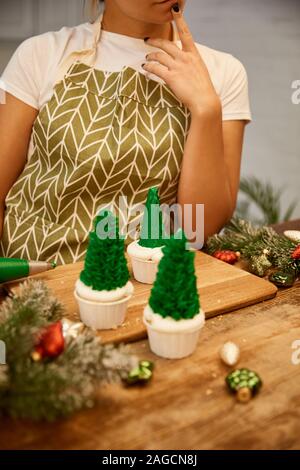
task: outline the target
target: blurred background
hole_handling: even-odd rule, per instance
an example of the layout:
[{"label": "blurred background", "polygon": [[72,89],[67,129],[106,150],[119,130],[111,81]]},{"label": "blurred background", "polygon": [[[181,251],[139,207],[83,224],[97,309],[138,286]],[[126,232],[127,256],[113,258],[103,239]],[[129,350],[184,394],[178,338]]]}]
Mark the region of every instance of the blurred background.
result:
[{"label": "blurred background", "polygon": [[[300,104],[293,104],[292,99],[293,92],[292,83],[300,78],[300,0],[187,0],[185,15],[194,36],[195,41],[216,49],[229,52],[242,61],[248,73],[251,105],[253,120],[246,128],[245,142],[242,165],[242,178],[238,213],[255,221],[270,223],[280,220],[300,217]],[[25,38],[51,30],[56,30],[63,26],[71,26],[87,21],[83,6],[83,0],[0,0],[0,75],[15,49]]]}]

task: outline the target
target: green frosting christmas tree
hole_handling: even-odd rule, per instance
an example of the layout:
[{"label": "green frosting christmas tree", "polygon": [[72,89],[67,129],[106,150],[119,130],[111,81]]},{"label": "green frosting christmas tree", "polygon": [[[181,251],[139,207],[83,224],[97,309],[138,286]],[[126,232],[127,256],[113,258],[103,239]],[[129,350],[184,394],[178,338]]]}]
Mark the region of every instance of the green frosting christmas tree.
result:
[{"label": "green frosting christmas tree", "polygon": [[89,242],[83,270],[80,274],[80,280],[86,285],[95,290],[111,290],[125,286],[130,277],[124,252],[124,238],[120,236],[118,220],[110,211],[101,211],[94,221],[94,229],[89,235]]},{"label": "green frosting christmas tree", "polygon": [[162,214],[160,207],[160,202],[158,194],[158,189],[154,187],[149,189],[142,222],[141,225],[141,231],[140,236],[139,245],[144,247],[151,248],[161,247],[161,246],[165,245],[165,235]]},{"label": "green frosting christmas tree", "polygon": [[181,229],[176,235],[165,241],[165,246],[162,250],[164,255],[159,264],[157,276],[150,295],[149,304],[155,314],[159,314],[164,318],[170,316],[175,320],[190,319],[200,312],[200,307],[199,297],[197,289],[197,279],[195,273],[194,263],[195,253],[186,249],[186,238],[184,233]]}]

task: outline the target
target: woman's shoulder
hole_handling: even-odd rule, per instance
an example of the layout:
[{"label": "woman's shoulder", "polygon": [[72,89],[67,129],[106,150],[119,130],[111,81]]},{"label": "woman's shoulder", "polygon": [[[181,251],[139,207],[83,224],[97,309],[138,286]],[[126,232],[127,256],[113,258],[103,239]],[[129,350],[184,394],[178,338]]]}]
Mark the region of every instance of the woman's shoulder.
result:
[{"label": "woman's shoulder", "polygon": [[7,91],[31,106],[39,109],[51,91],[51,85],[54,79],[59,64],[68,54],[75,50],[81,50],[89,47],[93,39],[93,32],[91,23],[85,23],[72,27],[64,27],[56,31],[51,31],[28,38],[20,44],[14,53],[3,73],[2,78]]},{"label": "woman's shoulder", "polygon": [[44,57],[48,64],[55,55],[56,57],[65,52],[66,53],[69,47],[73,49],[75,47],[78,49],[84,48],[92,40],[93,36],[92,28],[90,23],[83,23],[73,27],[67,27],[65,26],[58,30],[54,31],[50,31],[30,37],[21,43],[16,52],[27,54],[36,55],[43,60]]}]

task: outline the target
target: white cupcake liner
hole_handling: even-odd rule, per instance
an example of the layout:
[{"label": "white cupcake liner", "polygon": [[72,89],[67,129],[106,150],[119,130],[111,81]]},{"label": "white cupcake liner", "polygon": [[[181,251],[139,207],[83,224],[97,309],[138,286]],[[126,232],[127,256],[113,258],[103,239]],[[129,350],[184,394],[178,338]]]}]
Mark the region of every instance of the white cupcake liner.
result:
[{"label": "white cupcake liner", "polygon": [[156,275],[158,270],[158,266],[159,262],[150,260],[145,260],[131,256],[130,256],[132,267],[134,277],[138,282],[146,284],[153,284],[156,278]]},{"label": "white cupcake liner", "polygon": [[[177,331],[167,331],[164,327],[164,330],[160,330],[156,327],[152,327],[150,323],[145,320],[145,315],[143,321],[147,328],[150,350],[158,356],[169,359],[178,359],[186,357],[192,354],[196,349],[199,337],[200,331],[204,325],[204,321],[196,326],[184,329],[184,323],[182,329]],[[185,320],[179,320],[183,322]]]},{"label": "white cupcake liner", "polygon": [[81,321],[87,326],[93,329],[101,330],[114,329],[123,323],[125,319],[128,302],[132,296],[130,295],[120,300],[112,302],[98,302],[86,300],[79,296],[75,289],[74,295],[78,303]]}]

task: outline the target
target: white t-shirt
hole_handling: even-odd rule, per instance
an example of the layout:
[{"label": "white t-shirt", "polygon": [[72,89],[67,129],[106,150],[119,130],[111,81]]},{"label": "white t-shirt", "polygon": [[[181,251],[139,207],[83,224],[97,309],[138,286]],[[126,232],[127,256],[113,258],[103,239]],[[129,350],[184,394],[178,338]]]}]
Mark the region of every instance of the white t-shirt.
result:
[{"label": "white t-shirt", "polygon": [[[2,86],[0,80],[0,88],[4,86],[7,92],[34,108],[39,109],[52,97],[54,85],[57,81],[60,64],[74,51],[90,49],[94,39],[95,26],[90,23],[86,23],[71,28],[63,27],[60,31],[50,32],[27,39],[18,47],[2,75]],[[198,49],[207,67],[216,91],[221,99],[223,114],[223,120],[232,120],[241,119],[250,121],[251,117],[248,92],[248,83],[246,71],[241,62],[230,54],[218,51],[196,43]],[[144,70],[141,65],[145,60],[145,55],[155,50],[162,50],[146,44],[144,40],[104,30],[101,30],[94,67],[101,70],[118,71],[127,65],[132,67],[147,75],[151,79],[162,81],[159,77]],[[176,39],[175,43],[181,48],[181,42]]]}]

